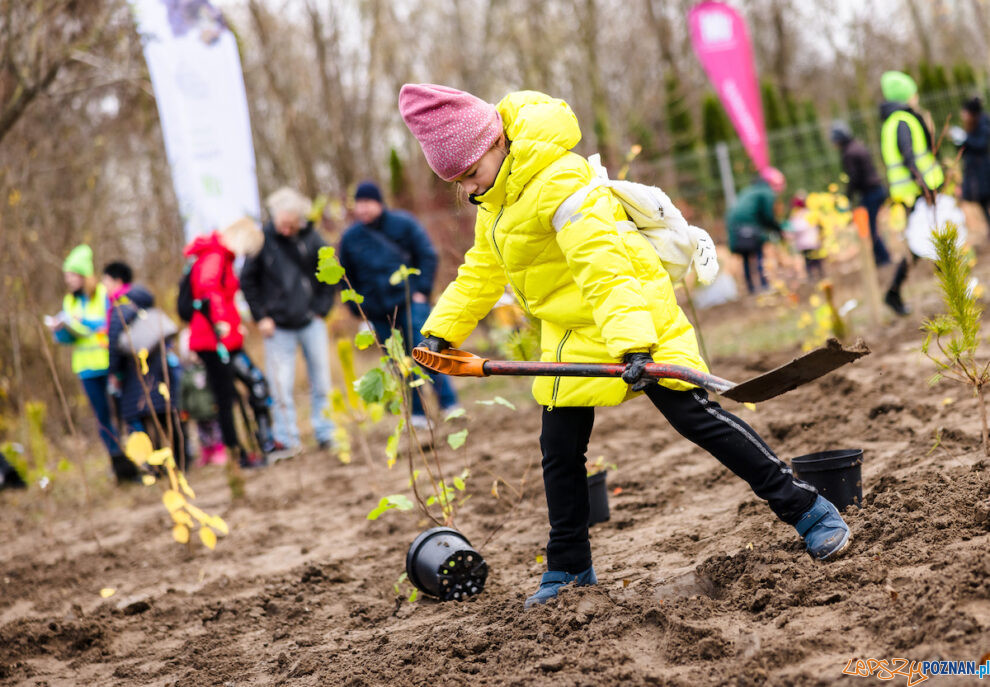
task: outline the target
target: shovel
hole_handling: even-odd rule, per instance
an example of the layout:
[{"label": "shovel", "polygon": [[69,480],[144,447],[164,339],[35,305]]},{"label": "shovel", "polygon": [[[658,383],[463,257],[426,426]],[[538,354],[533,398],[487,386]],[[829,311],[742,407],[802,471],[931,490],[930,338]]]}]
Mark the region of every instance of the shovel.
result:
[{"label": "shovel", "polygon": [[[653,379],[674,379],[687,382],[735,401],[753,403],[765,401],[816,379],[871,352],[861,339],[848,349],[835,339],[829,339],[823,347],[809,352],[780,367],[737,384],[719,377],[683,366],[660,363],[646,364],[646,373]],[[441,353],[435,353],[418,346],[411,353],[416,362],[433,371],[453,376],[492,376],[621,377],[627,365],[621,363],[522,362],[489,360],[461,350],[448,349]]]}]

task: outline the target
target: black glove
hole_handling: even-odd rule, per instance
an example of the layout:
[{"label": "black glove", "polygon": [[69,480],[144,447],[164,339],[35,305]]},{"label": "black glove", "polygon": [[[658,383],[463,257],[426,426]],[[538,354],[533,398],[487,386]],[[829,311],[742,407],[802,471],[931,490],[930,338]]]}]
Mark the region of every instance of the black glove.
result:
[{"label": "black glove", "polygon": [[640,391],[650,384],[656,382],[656,380],[646,375],[646,365],[654,362],[652,357],[649,353],[641,352],[632,352],[626,354],[623,358],[626,368],[622,375],[622,380],[631,386],[631,390],[636,391]]},{"label": "black glove", "polygon": [[451,347],[450,343],[442,338],[433,336],[427,336],[426,338],[418,343],[416,347],[426,348],[428,350],[434,353],[439,353]]}]

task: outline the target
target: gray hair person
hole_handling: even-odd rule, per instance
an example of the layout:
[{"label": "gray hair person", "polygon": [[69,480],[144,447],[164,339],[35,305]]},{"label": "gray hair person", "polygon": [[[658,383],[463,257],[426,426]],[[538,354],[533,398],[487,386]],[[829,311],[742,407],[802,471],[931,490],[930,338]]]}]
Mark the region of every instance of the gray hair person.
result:
[{"label": "gray hair person", "polygon": [[317,443],[321,449],[332,449],[334,427],[327,414],[330,385],[329,342],[325,319],[333,303],[335,289],[316,278],[318,251],[327,245],[309,219],[312,201],[292,188],[282,187],[265,199],[270,219],[264,228],[264,245],[259,253],[245,262],[241,275],[241,287],[253,317],[264,337],[266,374],[274,392],[274,435],[277,448],[293,451],[301,447],[293,394],[294,389],[297,351],[301,347],[307,368],[311,402],[311,422]]}]

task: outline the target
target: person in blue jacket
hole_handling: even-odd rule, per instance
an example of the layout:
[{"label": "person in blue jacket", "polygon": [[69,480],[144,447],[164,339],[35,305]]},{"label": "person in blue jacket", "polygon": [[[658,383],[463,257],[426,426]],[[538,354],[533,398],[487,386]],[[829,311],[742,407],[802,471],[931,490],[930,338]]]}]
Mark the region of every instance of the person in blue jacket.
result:
[{"label": "person in blue jacket", "polygon": [[[411,214],[386,208],[379,187],[371,181],[364,181],[356,188],[354,212],[357,221],[342,236],[338,257],[353,288],[364,297],[361,307],[372,324],[381,344],[388,339],[393,326],[402,333],[407,353],[411,352],[412,344],[430,313],[429,301],[437,264],[437,254],[426,232]],[[457,397],[448,378],[440,374],[430,373],[441,410],[453,410],[457,405]],[[407,310],[405,285],[400,281],[394,285],[389,279],[402,265],[418,269],[420,273],[409,277],[410,303]],[[418,393],[413,393],[412,424],[418,428],[428,428],[428,422]],[[360,313],[354,302],[347,302],[355,316]]]}]

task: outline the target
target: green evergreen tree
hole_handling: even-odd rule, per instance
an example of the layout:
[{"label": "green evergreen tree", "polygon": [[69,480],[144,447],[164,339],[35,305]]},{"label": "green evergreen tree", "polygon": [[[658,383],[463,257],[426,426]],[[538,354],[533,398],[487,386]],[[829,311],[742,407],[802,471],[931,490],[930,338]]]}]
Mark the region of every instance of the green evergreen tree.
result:
[{"label": "green evergreen tree", "polygon": [[645,122],[638,114],[634,114],[628,125],[629,136],[633,142],[641,147],[640,159],[651,161],[661,157],[661,152],[658,145],[657,138],[654,128]]},{"label": "green evergreen tree", "polygon": [[976,74],[971,64],[964,62],[957,62],[952,68],[952,79],[956,86],[962,88],[968,88],[976,85]]},{"label": "green evergreen tree", "polygon": [[704,174],[698,149],[698,134],[684,94],[680,79],[673,73],[668,73],[665,79],[665,92],[666,98],[665,107],[668,131],[671,143],[671,151],[674,155],[677,167],[675,171],[678,194],[694,202],[703,196]]},{"label": "green evergreen tree", "polygon": [[813,101],[805,100],[802,104],[802,115],[803,123],[806,128],[806,137],[812,160],[819,161],[812,170],[807,190],[825,188],[829,182],[837,177],[840,164],[837,151],[827,139],[827,135],[820,120],[818,110]]},{"label": "green evergreen tree", "polygon": [[717,96],[712,93],[707,93],[702,102],[702,135],[704,143],[710,147],[719,142],[727,142],[733,139],[734,133],[730,122]]},{"label": "green evergreen tree", "polygon": [[791,93],[785,93],[783,100],[788,125],[794,132],[788,137],[796,155],[796,161],[800,163],[793,166],[797,173],[796,177],[789,180],[792,187],[810,188],[815,160],[811,148],[813,144],[810,138],[810,132],[805,124],[803,112],[798,102]]},{"label": "green evergreen tree", "polygon": [[766,126],[768,134],[771,164],[781,170],[788,179],[800,182],[803,164],[793,139],[793,132],[787,131],[788,125],[788,120],[785,107],[782,103],[777,88],[772,82],[765,80],[761,83],[761,92]]},{"label": "green evergreen tree", "polygon": [[731,167],[731,152],[740,147],[731,145],[736,139],[732,125],[717,96],[709,92],[704,97],[702,103],[702,139],[705,145],[709,176],[712,186],[712,191],[708,196],[719,201],[711,203],[711,212],[718,214],[724,213],[725,209],[722,194],[721,177],[716,150],[716,144],[722,143],[729,144]]},{"label": "green evergreen tree", "polygon": [[923,59],[918,65],[916,78],[919,92],[919,94],[926,94],[936,90],[936,78],[933,67],[928,61]]},{"label": "green evergreen tree", "polygon": [[388,165],[390,174],[390,193],[393,201],[397,200],[404,195],[406,188],[406,183],[404,165],[397,151],[394,147],[390,149]]}]

